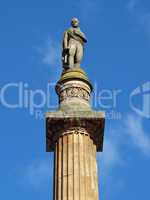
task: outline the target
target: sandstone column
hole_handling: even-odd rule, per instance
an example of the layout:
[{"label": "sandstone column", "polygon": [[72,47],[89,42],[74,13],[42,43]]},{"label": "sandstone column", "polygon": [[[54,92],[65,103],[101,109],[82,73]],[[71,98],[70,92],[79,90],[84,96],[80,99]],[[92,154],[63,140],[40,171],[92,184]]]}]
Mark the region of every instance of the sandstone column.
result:
[{"label": "sandstone column", "polygon": [[98,112],[93,111],[90,105],[90,95],[92,90],[92,86],[83,70],[79,68],[75,68],[73,69],[66,70],[62,73],[61,77],[56,86],[56,91],[58,95],[59,99],[59,109],[55,112],[48,112],[46,116],[46,135],[47,151],[54,151],[55,157],[55,161],[54,196],[54,200],[99,200],[98,187],[98,178],[97,173],[96,152],[98,151],[102,151],[103,145],[104,123],[104,113]]}]

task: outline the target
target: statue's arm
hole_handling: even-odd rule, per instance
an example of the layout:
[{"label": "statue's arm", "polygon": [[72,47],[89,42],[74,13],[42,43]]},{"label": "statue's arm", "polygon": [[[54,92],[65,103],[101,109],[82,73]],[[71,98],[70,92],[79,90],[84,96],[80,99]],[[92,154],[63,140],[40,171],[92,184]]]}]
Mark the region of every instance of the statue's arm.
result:
[{"label": "statue's arm", "polygon": [[87,39],[84,33],[82,33],[82,37],[83,37],[85,44],[87,41]]},{"label": "statue's arm", "polygon": [[76,34],[80,36],[86,44],[87,40],[87,39],[84,33],[79,29],[76,31]]},{"label": "statue's arm", "polygon": [[63,49],[67,49],[68,47],[68,35],[67,30],[64,34],[63,43]]}]

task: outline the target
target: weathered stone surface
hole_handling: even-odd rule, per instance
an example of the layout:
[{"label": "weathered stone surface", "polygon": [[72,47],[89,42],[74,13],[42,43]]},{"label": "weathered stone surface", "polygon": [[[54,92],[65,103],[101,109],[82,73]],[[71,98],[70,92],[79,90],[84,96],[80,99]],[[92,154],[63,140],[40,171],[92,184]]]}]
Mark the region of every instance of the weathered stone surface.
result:
[{"label": "weathered stone surface", "polygon": [[55,143],[58,139],[61,136],[68,132],[64,132],[64,130],[66,131],[71,129],[72,131],[75,129],[82,128],[86,130],[91,138],[92,138],[97,147],[97,151],[102,151],[103,147],[104,124],[105,119],[104,118],[104,114],[100,112],[98,113],[86,112],[82,111],[84,112],[74,113],[70,114],[60,113],[60,116],[57,112],[55,113],[48,113],[47,115],[46,126],[47,132],[46,130],[47,136],[47,151],[54,151]]},{"label": "weathered stone surface", "polygon": [[92,110],[90,103],[90,97],[92,90],[92,86],[87,76],[83,70],[79,68],[73,69],[65,70],[62,75],[56,86],[56,91],[58,95],[59,99],[59,106],[57,111],[51,112],[46,113],[46,151],[54,151],[55,157],[55,161],[54,196],[54,200],[98,200],[98,183],[97,174],[96,151],[102,151],[103,149],[104,123],[105,125],[105,114],[102,112],[96,112]]},{"label": "weathered stone surface", "polygon": [[82,59],[83,55],[83,46],[86,41],[87,43],[87,40],[84,33],[82,32],[81,31],[79,27],[79,21],[77,18],[73,18],[71,22],[71,25],[72,27],[66,30],[64,34],[63,41],[63,48],[62,55],[63,67],[66,68],[76,68],[80,66],[80,63]]},{"label": "weathered stone surface", "polygon": [[55,148],[55,163],[58,163],[57,167],[58,175],[55,174],[56,178],[55,189],[55,199],[75,200],[90,200],[95,199],[93,200],[98,200],[98,184],[96,179],[97,175],[96,168],[97,170],[96,161],[96,146],[93,141],[88,135],[88,133],[80,133],[80,129],[79,131],[70,132],[59,138]]},{"label": "weathered stone surface", "polygon": [[[80,101],[83,105],[86,104],[90,107],[89,105],[91,90],[92,92],[92,86],[89,81],[87,76],[84,71],[80,68],[76,68],[78,69],[72,69],[66,70],[63,72],[61,77],[59,81],[57,82],[56,87],[56,91],[59,97],[60,109],[62,109],[63,105],[66,104],[70,105],[72,101],[73,102],[76,103],[76,102],[80,103]],[[84,106],[78,106],[78,109],[82,108]]]}]

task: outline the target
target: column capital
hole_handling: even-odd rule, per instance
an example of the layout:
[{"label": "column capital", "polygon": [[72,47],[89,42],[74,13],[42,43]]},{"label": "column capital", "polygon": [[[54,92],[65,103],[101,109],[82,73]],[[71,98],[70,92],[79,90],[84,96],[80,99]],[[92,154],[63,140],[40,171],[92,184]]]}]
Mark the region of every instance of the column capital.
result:
[{"label": "column capital", "polygon": [[[79,133],[84,134],[86,130],[90,137],[91,137],[97,148],[97,151],[102,151],[103,149],[103,140],[104,132],[105,116],[103,112],[86,111],[68,112],[57,111],[55,112],[48,112],[46,115],[46,148],[47,152],[55,151],[54,150],[56,141],[66,132],[68,135],[69,131],[71,133],[77,129],[80,130]],[[85,131],[82,131],[83,128]]]}]

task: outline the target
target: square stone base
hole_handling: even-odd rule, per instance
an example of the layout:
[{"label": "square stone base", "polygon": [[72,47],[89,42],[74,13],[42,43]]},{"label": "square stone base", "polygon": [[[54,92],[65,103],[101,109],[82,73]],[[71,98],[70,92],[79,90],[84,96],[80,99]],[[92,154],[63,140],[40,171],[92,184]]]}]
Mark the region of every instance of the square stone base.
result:
[{"label": "square stone base", "polygon": [[78,128],[80,127],[86,129],[93,141],[96,145],[97,149],[97,151],[102,151],[103,149],[103,142],[104,130],[105,120],[105,116],[104,112],[87,111],[67,112],[57,111],[55,112],[50,112],[46,113],[46,152],[50,152],[55,150],[55,145],[56,141],[59,136],[59,133],[71,128]]}]

